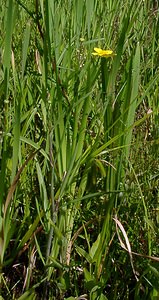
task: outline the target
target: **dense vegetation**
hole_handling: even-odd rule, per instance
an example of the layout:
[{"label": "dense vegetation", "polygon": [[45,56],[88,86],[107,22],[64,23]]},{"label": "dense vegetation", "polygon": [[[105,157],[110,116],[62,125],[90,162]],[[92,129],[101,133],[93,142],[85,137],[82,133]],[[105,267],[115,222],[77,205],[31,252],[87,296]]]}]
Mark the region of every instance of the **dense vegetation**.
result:
[{"label": "dense vegetation", "polygon": [[[119,1],[107,0],[47,0],[43,1],[19,0],[1,0],[0,13],[0,173],[0,299],[73,299],[115,299],[159,299],[159,258],[158,254],[159,238],[159,197],[158,193],[159,179],[159,106],[158,102],[159,96],[159,8],[157,0],[123,0]],[[93,56],[94,48],[111,49],[114,55],[110,57]]]}]

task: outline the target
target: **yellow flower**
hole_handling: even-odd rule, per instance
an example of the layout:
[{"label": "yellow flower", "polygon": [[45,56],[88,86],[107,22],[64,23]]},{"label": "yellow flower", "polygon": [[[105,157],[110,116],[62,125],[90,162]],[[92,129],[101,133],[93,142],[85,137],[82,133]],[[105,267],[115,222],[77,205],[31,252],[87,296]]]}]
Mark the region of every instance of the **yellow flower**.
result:
[{"label": "yellow flower", "polygon": [[94,51],[96,51],[91,54],[95,56],[106,57],[114,57],[112,56],[117,55],[111,50],[103,50],[99,48],[94,48]]}]

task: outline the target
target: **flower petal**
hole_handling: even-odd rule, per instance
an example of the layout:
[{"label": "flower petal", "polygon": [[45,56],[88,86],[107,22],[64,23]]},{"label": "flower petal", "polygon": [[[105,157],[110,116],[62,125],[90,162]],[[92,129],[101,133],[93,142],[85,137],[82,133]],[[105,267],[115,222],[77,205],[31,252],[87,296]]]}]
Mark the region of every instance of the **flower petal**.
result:
[{"label": "flower petal", "polygon": [[95,46],[94,51],[97,51],[95,52],[100,53],[104,51],[100,48],[96,48]]},{"label": "flower petal", "polygon": [[103,50],[102,53],[104,55],[112,55],[113,53],[113,51],[111,50]]},{"label": "flower petal", "polygon": [[92,55],[96,56],[94,55],[98,56],[101,55],[95,52],[93,52]]},{"label": "flower petal", "polygon": [[106,57],[112,57],[116,55],[112,50],[103,50],[100,48],[95,47],[94,50],[94,51],[96,51],[91,54],[95,56]]}]

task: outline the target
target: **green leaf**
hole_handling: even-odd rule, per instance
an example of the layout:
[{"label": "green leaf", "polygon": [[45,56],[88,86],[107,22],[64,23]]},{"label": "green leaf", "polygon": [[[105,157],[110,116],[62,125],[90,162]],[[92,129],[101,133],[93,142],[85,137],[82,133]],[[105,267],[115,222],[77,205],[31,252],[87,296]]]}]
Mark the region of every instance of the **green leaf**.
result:
[{"label": "green leaf", "polygon": [[22,51],[22,77],[23,77],[25,69],[27,57],[28,47],[29,47],[30,33],[30,21],[29,21],[26,26],[26,28],[24,34],[23,46]]},{"label": "green leaf", "polygon": [[84,275],[86,282],[93,281],[94,280],[94,276],[91,274],[90,273],[87,269],[88,268],[85,268],[83,269]]},{"label": "green leaf", "polygon": [[76,245],[75,248],[77,252],[79,255],[84,257],[87,261],[87,262],[91,264],[92,263],[92,259],[90,255],[83,249],[80,247]]},{"label": "green leaf", "polygon": [[108,298],[102,293],[98,298],[98,300],[108,300]]},{"label": "green leaf", "polygon": [[101,242],[101,235],[99,232],[99,234],[96,241],[94,242],[91,248],[89,253],[91,258],[92,258],[93,263],[95,260],[94,259],[96,252],[98,249]]},{"label": "green leaf", "polygon": [[23,294],[23,295],[18,298],[17,300],[36,300],[37,298],[35,292],[27,291]]},{"label": "green leaf", "polygon": [[31,225],[30,226],[30,227],[26,233],[25,234],[20,243],[19,242],[18,250],[22,248],[27,241],[28,243],[28,241],[31,237],[34,232],[37,228],[38,224],[40,220],[40,217],[42,217],[44,213],[42,211],[40,216],[38,215],[35,220],[33,224]]},{"label": "green leaf", "polygon": [[60,243],[61,243],[64,238],[64,237],[61,231],[56,225],[57,224],[53,224],[55,223],[50,219],[49,221],[50,221],[51,226],[53,226],[54,230],[55,233]]},{"label": "green leaf", "polygon": [[19,156],[20,140],[20,101],[18,98],[18,103],[16,104],[15,119],[13,133],[13,155],[12,162],[13,160],[12,167],[12,171],[11,182],[12,182],[16,174],[17,167],[18,163]]}]

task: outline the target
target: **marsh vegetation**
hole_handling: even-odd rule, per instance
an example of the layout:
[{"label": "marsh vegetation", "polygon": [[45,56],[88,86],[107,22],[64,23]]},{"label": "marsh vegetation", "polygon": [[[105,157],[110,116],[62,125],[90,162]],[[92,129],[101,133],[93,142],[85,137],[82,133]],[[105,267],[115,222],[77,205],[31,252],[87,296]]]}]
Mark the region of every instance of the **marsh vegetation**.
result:
[{"label": "marsh vegetation", "polygon": [[[146,0],[97,1],[93,0],[49,0],[41,1],[11,0],[5,1],[1,0],[0,13],[0,204],[0,299],[46,299],[88,299],[92,300],[121,299],[159,299],[159,228],[159,196],[158,192],[159,180],[159,67],[159,10],[158,1]],[[98,48],[109,51],[115,55],[104,56]]]}]

